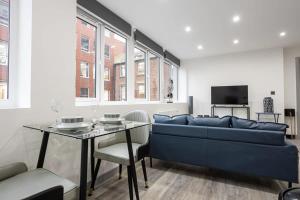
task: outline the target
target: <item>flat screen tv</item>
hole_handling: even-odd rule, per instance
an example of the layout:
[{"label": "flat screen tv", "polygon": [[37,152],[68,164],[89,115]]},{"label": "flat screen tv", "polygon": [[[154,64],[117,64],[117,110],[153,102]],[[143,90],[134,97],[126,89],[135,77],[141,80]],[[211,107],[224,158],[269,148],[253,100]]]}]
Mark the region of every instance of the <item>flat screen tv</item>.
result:
[{"label": "flat screen tv", "polygon": [[211,104],[216,105],[248,105],[248,86],[246,85],[243,85],[239,86],[215,86],[211,87]]}]

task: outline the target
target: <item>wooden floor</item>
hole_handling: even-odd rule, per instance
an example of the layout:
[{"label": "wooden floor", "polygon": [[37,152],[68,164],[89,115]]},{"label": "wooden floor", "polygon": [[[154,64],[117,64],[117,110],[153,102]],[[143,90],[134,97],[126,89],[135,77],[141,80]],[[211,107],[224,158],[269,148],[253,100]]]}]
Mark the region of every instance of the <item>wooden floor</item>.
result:
[{"label": "wooden floor", "polygon": [[[150,187],[147,189],[144,188],[144,184],[142,170],[140,166],[137,166],[137,172],[140,196],[140,200],[276,200],[278,197],[278,193],[283,189],[287,188],[287,183],[263,178],[258,178],[240,175],[223,171],[194,166],[171,163],[155,160],[153,162],[153,168],[150,169],[148,159],[147,162],[147,169]],[[89,197],[89,200],[125,200],[129,199],[126,170],[123,173],[123,178],[119,181],[116,173],[116,175],[100,185],[96,186],[93,196]],[[299,144],[300,142],[296,141],[295,143]]]}]

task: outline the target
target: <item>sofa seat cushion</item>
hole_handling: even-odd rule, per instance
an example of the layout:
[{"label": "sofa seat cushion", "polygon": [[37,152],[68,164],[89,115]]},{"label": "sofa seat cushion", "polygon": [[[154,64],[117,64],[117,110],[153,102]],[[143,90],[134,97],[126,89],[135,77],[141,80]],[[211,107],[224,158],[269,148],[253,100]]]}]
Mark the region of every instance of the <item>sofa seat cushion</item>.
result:
[{"label": "sofa seat cushion", "polygon": [[155,114],[153,115],[154,121],[155,123],[166,124],[174,124],[183,125],[187,125],[187,119],[188,115],[177,115],[170,117],[172,116],[165,115]]},{"label": "sofa seat cushion", "polygon": [[268,145],[285,145],[285,136],[283,132],[281,131],[256,130],[248,129],[225,128],[218,128],[208,127],[207,130],[207,138],[210,139],[229,141],[241,142],[248,143],[252,143]]},{"label": "sofa seat cushion", "polygon": [[273,131],[281,131],[286,132],[286,130],[288,127],[288,125],[284,124],[269,122],[259,122],[251,120],[243,119],[235,117],[232,117],[231,122],[233,128],[248,129],[268,130]]},{"label": "sofa seat cushion", "polygon": [[14,200],[18,200],[26,198],[55,186],[61,185],[64,189],[64,200],[73,200],[77,199],[77,185],[70,181],[66,179],[62,178],[51,172],[45,169],[37,169],[23,173],[17,175],[0,182],[0,199]]},{"label": "sofa seat cushion", "polygon": [[[127,143],[119,143],[113,145],[95,150],[94,156],[97,158],[111,162],[120,164],[125,165],[130,165],[129,158]],[[136,143],[132,143],[133,155],[134,155],[135,163],[137,160],[137,151],[141,144]]]},{"label": "sofa seat cushion", "polygon": [[226,116],[221,118],[217,118],[203,117],[195,117],[189,116],[187,117],[188,123],[189,125],[200,126],[217,127],[222,127],[229,128],[230,126],[230,121],[231,117],[230,116]]},{"label": "sofa seat cushion", "polygon": [[152,134],[168,135],[175,136],[187,137],[202,138],[207,138],[207,127],[195,126],[185,125],[187,126],[177,125],[159,124],[153,124],[152,127]]}]

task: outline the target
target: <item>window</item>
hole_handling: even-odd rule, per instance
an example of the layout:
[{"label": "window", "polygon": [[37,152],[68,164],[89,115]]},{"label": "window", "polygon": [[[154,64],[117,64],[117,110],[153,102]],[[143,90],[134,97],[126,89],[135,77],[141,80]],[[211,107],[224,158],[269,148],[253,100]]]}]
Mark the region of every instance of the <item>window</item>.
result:
[{"label": "window", "polygon": [[165,62],[164,65],[164,71],[163,69],[164,77],[164,98],[167,99],[169,98],[168,95],[170,91],[172,92],[173,96],[173,100],[177,100],[177,88],[178,74],[178,70],[176,66],[172,65],[169,63]]},{"label": "window", "polygon": [[89,97],[89,88],[80,88],[80,96],[83,97]]},{"label": "window", "polygon": [[104,101],[109,101],[110,99],[110,91],[108,90],[104,90]]},{"label": "window", "polygon": [[[126,93],[127,87],[127,39],[118,33],[114,32],[107,28],[105,28],[104,33],[104,46],[110,47],[109,56],[104,56],[104,69],[107,69],[109,72],[109,78],[104,74],[104,78],[105,77],[109,79],[102,80],[104,83],[104,92],[105,90],[109,91],[110,97],[108,101],[127,101],[127,91]],[[107,53],[108,55],[108,50]],[[103,72],[106,73],[108,72]]]},{"label": "window", "polygon": [[151,53],[149,53],[149,65],[150,71],[149,75],[150,93],[150,101],[159,101],[160,99],[160,58],[157,56]]},{"label": "window", "polygon": [[[92,98],[96,98],[96,73],[97,69],[95,68],[96,64],[96,51],[88,51],[89,47],[89,40],[91,43],[91,45],[96,46],[96,41],[97,27],[84,20],[77,18],[76,29],[77,36],[76,59],[76,97]],[[84,39],[81,35],[85,34]],[[92,49],[96,49],[95,47],[91,47]],[[88,90],[88,96],[87,94],[86,90]],[[85,89],[85,92],[81,91]]]},{"label": "window", "polygon": [[89,78],[89,64],[86,62],[81,62],[80,67],[80,77],[87,78]]},{"label": "window", "polygon": [[87,52],[89,51],[89,40],[86,36],[82,36],[81,39],[81,50]]},{"label": "window", "polygon": [[10,35],[9,28],[10,24],[9,22],[10,14],[9,9],[10,11],[10,1],[8,0],[0,0],[0,100],[7,100],[9,97],[8,84],[9,86],[9,39]]},{"label": "window", "polygon": [[139,49],[140,48],[135,48],[134,51],[134,59],[135,67],[134,65],[135,71],[135,98],[138,99],[144,99],[146,98],[145,87],[146,81],[146,77],[145,70],[146,72],[146,67],[145,62],[146,64],[146,52]]},{"label": "window", "polygon": [[109,68],[106,68],[105,66],[104,73],[104,80],[106,81],[110,81],[110,72]]},{"label": "window", "polygon": [[110,46],[109,45],[105,45],[104,54],[108,59],[110,56]]},{"label": "window", "polygon": [[119,65],[120,67],[119,66],[120,70],[119,68],[120,74],[120,78],[125,77],[126,77],[126,69],[125,65],[121,64],[123,65]]},{"label": "window", "polygon": [[126,101],[126,86],[125,85],[121,85],[120,89],[121,95],[120,94],[121,98],[121,101]]},{"label": "window", "polygon": [[139,84],[138,87],[138,95],[145,95],[145,85],[143,84]]}]

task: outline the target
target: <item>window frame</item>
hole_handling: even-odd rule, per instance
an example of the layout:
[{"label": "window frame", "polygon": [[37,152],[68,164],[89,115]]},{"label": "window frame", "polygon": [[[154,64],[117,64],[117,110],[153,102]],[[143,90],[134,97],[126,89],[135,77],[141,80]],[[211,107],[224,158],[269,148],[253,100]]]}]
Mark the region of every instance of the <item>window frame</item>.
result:
[{"label": "window frame", "polygon": [[[164,63],[166,62],[171,66],[177,67],[177,66],[168,60],[164,59],[164,57],[146,46],[138,42],[134,41],[133,36],[129,36],[121,31],[108,24],[98,17],[89,11],[83,9],[79,6],[78,8],[77,17],[86,21],[97,28],[96,47],[95,45],[96,53],[95,51],[96,59],[95,67],[96,73],[96,98],[76,98],[80,103],[75,105],[107,105],[139,103],[162,103],[166,101],[164,93],[164,87],[165,89],[163,78]],[[107,57],[105,54],[105,30],[111,31],[111,32],[118,35],[126,40],[126,50],[125,61],[123,66],[125,66],[125,77],[120,74],[120,77],[126,78],[125,84],[120,85],[120,100],[109,101],[105,101],[104,96],[105,89],[104,84],[107,79],[104,79],[105,69],[105,58]],[[131,69],[134,65],[134,48],[137,48],[142,51],[146,53],[145,64],[145,72],[144,70],[145,78],[145,98],[135,99],[135,85],[137,84],[135,80],[135,73],[133,69]],[[159,64],[158,69],[158,96],[157,100],[151,101],[151,75],[150,56],[151,54],[159,59],[158,64]],[[173,100],[174,102],[178,101],[178,68],[177,69],[176,86],[174,86],[174,96]],[[126,101],[122,99],[122,95],[121,86],[125,87]],[[87,102],[87,104],[79,104],[83,101]],[[111,80],[110,71],[109,73],[109,81]],[[110,37],[114,37],[112,34]],[[111,57],[111,50],[110,55]]]},{"label": "window frame", "polygon": [[[95,62],[94,67],[95,71],[93,77],[93,78],[95,82],[95,97],[76,97],[76,93],[75,96],[75,105],[97,105],[100,100],[100,89],[99,91],[100,83],[100,77],[101,73],[99,69],[102,63],[100,58],[98,54],[99,54],[100,50],[101,40],[100,36],[101,32],[101,27],[99,23],[97,21],[90,17],[79,11],[78,13],[77,11],[76,19],[79,19],[88,23],[96,28],[95,47]],[[86,51],[82,51],[85,52],[86,54]],[[85,62],[87,61],[82,61]]]}]

